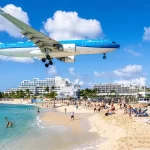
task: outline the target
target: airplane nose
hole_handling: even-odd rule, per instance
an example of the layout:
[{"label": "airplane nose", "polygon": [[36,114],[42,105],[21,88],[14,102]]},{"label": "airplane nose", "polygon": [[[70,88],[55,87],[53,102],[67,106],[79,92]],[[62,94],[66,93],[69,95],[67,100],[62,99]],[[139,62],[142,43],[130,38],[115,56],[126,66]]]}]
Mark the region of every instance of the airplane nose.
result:
[{"label": "airplane nose", "polygon": [[119,44],[115,45],[118,47],[116,48],[120,48],[120,45]]}]

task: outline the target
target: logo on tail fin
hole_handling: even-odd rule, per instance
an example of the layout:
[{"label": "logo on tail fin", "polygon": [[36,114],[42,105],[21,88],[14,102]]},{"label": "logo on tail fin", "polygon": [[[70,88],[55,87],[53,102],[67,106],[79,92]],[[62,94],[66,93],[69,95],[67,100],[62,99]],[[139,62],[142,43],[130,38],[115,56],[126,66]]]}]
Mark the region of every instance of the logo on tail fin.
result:
[{"label": "logo on tail fin", "polygon": [[0,13],[5,13],[1,8],[0,9]]}]

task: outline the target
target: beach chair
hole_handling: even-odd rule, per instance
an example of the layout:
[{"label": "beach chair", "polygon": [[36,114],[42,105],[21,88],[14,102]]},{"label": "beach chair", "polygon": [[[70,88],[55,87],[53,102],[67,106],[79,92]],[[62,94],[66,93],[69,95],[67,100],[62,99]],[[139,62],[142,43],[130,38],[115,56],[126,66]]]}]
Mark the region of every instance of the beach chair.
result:
[{"label": "beach chair", "polygon": [[137,116],[138,114],[138,113],[137,109],[132,109],[132,113],[136,114],[134,115]]},{"label": "beach chair", "polygon": [[148,113],[145,112],[149,109],[147,109],[142,112],[137,114],[138,117],[144,117],[149,116]]},{"label": "beach chair", "polygon": [[147,109],[140,113],[136,110],[138,109],[132,109],[132,111],[135,115],[135,117],[144,117],[149,116],[147,112],[146,114]]}]

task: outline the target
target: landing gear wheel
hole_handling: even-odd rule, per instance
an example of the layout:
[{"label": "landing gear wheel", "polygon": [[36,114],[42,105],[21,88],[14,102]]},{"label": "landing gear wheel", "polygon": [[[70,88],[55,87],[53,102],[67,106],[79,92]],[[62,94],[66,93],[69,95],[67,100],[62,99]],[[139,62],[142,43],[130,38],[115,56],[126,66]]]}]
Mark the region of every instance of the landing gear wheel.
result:
[{"label": "landing gear wheel", "polygon": [[46,55],[46,59],[48,60],[52,60],[51,59],[49,55]]},{"label": "landing gear wheel", "polygon": [[104,54],[103,59],[106,59],[106,56]]},{"label": "landing gear wheel", "polygon": [[53,65],[53,62],[51,61],[49,61],[49,65]]},{"label": "landing gear wheel", "polygon": [[46,62],[45,67],[49,67],[49,64],[47,63]]},{"label": "landing gear wheel", "polygon": [[42,61],[43,63],[46,62],[46,58],[42,58]]}]

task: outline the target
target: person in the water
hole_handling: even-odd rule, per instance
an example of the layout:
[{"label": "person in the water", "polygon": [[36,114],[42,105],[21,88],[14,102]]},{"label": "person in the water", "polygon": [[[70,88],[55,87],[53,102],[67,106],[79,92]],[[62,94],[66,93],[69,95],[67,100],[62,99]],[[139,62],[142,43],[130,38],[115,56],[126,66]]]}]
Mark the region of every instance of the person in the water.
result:
[{"label": "person in the water", "polygon": [[5,117],[5,119],[7,122],[6,128],[11,127],[12,127],[13,124],[10,120],[9,122],[7,117]]},{"label": "person in the water", "polygon": [[39,107],[37,112],[40,113]]}]

